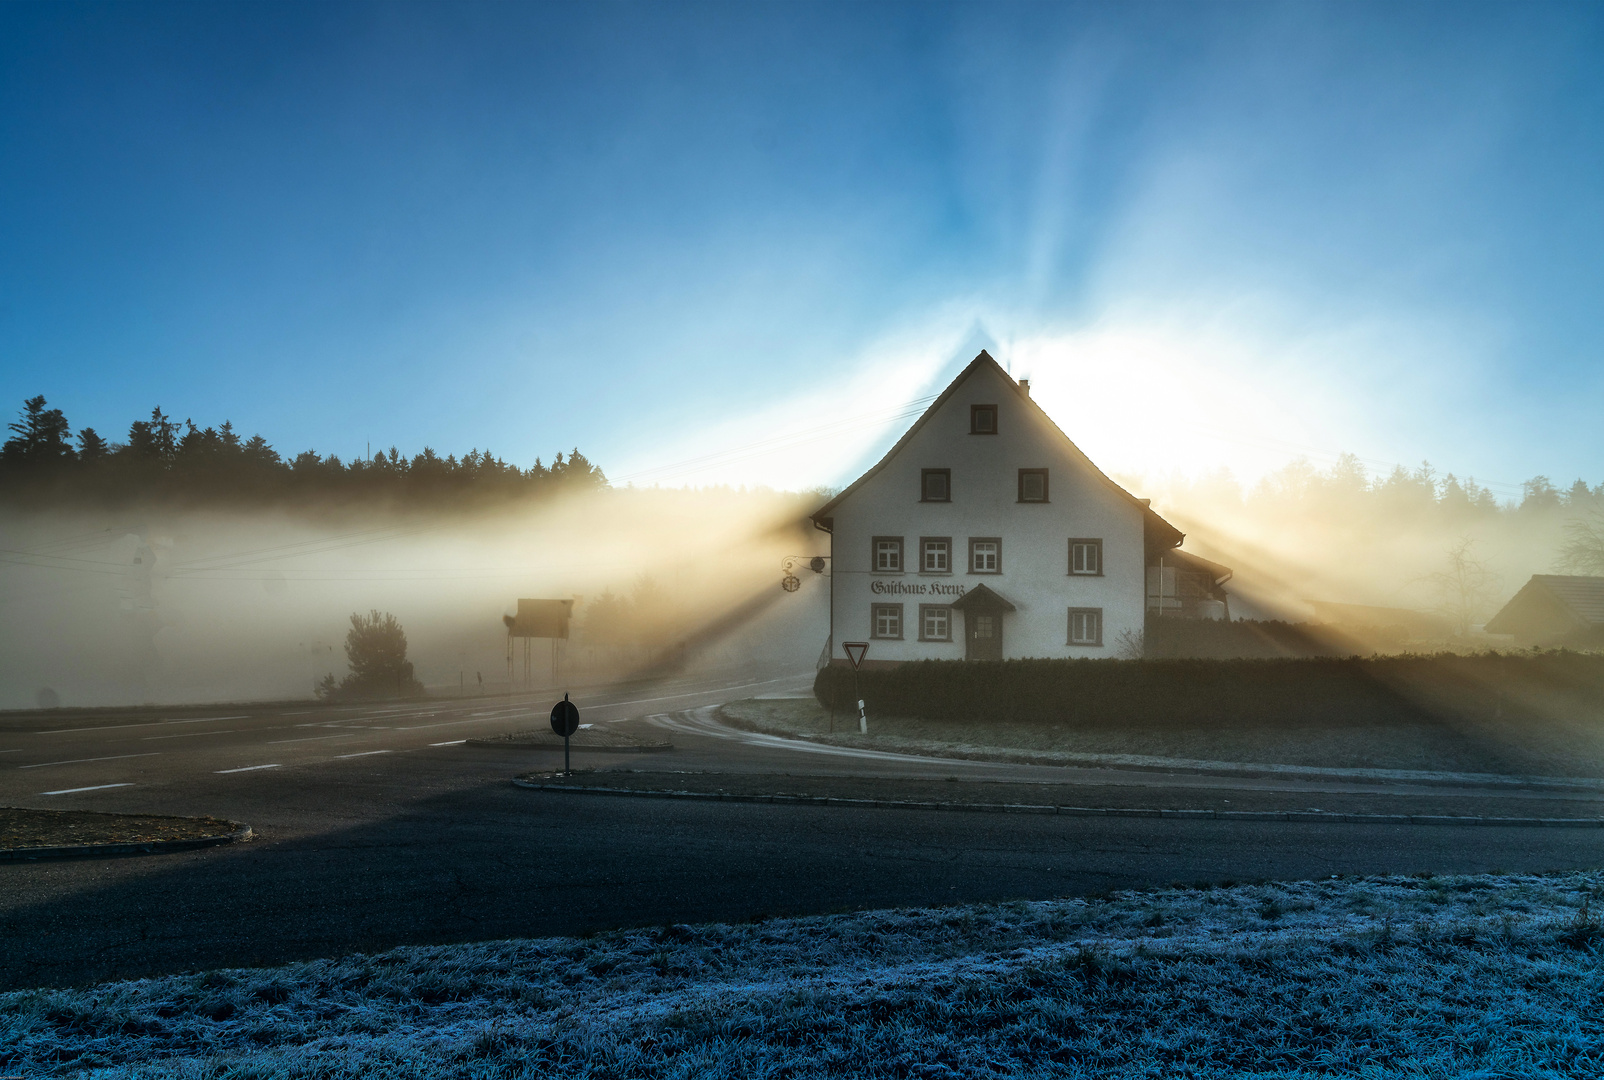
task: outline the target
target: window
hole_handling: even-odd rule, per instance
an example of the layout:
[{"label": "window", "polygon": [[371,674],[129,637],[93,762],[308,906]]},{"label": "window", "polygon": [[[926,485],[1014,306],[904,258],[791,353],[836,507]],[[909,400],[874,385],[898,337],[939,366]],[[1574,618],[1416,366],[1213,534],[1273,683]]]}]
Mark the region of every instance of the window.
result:
[{"label": "window", "polygon": [[951,607],[943,605],[920,605],[920,641],[951,641]]},{"label": "window", "polygon": [[1069,613],[1069,637],[1068,644],[1084,646],[1102,646],[1102,608],[1070,608]]},{"label": "window", "polygon": [[898,640],[902,638],[902,620],[903,604],[877,604],[872,606],[872,638]]},{"label": "window", "polygon": [[997,434],[997,407],[993,405],[971,405],[971,434]]},{"label": "window", "polygon": [[1048,501],[1048,469],[1020,469],[1018,473],[1018,501],[1044,503]]},{"label": "window", "polygon": [[889,537],[882,536],[873,538],[872,563],[873,573],[901,573],[903,569],[903,539],[899,537]]},{"label": "window", "polygon": [[1102,540],[1094,538],[1072,538],[1069,542],[1069,571],[1070,575],[1099,576],[1103,574]]},{"label": "window", "polygon": [[969,542],[969,573],[1000,573],[1000,538],[971,538]]},{"label": "window", "polygon": [[923,469],[922,473],[921,492],[921,502],[949,502],[951,497],[950,490],[950,469]]},{"label": "window", "polygon": [[952,572],[951,557],[951,539],[947,537],[934,538],[926,537],[921,539],[921,555],[920,572],[926,573],[948,574]]}]

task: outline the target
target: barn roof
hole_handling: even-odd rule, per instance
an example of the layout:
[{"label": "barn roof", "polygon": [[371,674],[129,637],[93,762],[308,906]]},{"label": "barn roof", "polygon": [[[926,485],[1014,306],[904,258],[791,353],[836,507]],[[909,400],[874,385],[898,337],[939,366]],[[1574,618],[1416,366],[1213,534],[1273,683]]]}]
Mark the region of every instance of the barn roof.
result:
[{"label": "barn roof", "polygon": [[1604,577],[1568,575],[1534,575],[1527,583],[1486,625],[1488,633],[1509,633],[1513,629],[1504,629],[1513,612],[1543,594],[1555,601],[1581,625],[1592,626],[1604,626]]}]

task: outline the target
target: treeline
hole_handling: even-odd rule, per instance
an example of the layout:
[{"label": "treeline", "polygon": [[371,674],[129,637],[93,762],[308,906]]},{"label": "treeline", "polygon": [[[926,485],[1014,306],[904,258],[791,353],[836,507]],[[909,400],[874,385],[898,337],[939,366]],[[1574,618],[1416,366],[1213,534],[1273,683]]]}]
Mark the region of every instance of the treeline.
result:
[{"label": "treeline", "polygon": [[1170,501],[1240,511],[1254,517],[1292,518],[1313,517],[1327,523],[1344,522],[1352,529],[1382,521],[1397,525],[1437,524],[1462,529],[1511,515],[1573,517],[1604,512],[1604,482],[1590,487],[1583,478],[1562,487],[1543,474],[1522,482],[1520,496],[1501,499],[1473,478],[1438,472],[1428,461],[1411,470],[1398,465],[1385,475],[1372,475],[1355,455],[1343,453],[1329,469],[1321,470],[1302,458],[1265,477],[1247,491],[1227,470],[1219,470],[1192,481],[1173,481],[1167,485]]},{"label": "treeline", "polygon": [[120,502],[154,498],[194,501],[269,501],[281,498],[334,497],[343,500],[371,498],[426,503],[532,496],[562,490],[606,487],[606,476],[577,449],[523,469],[480,449],[441,458],[431,447],[408,459],[395,448],[349,462],[308,449],[293,456],[282,455],[259,434],[243,439],[229,422],[203,429],[190,420],[178,423],[154,407],[148,420],[134,420],[124,441],[110,441],[88,426],[73,434],[66,416],[38,396],[28,400],[0,450],[0,493],[13,498],[73,498]]}]

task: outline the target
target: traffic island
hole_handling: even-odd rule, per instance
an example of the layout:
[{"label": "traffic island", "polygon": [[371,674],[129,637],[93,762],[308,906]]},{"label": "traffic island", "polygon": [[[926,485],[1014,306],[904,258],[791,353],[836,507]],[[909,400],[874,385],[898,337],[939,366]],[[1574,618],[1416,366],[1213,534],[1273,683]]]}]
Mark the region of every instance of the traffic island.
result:
[{"label": "traffic island", "polygon": [[[663,737],[638,735],[612,729],[586,726],[579,729],[568,739],[573,752],[632,753],[664,752],[673,749],[672,742]],[[468,739],[465,744],[473,747],[521,750],[546,750],[563,751],[564,739],[549,729],[532,729],[496,737]]]},{"label": "traffic island", "polygon": [[188,817],[47,810],[8,807],[0,809],[0,861],[22,861],[51,858],[151,854],[194,849],[247,840],[254,836],[250,825],[211,817]]},{"label": "traffic island", "polygon": [[952,776],[944,779],[658,771],[607,769],[564,774],[546,771],[524,773],[513,779],[516,786],[542,791],[604,796],[823,806],[864,809],[929,810],[1097,817],[1143,817],[1199,820],[1407,825],[1484,825],[1604,828],[1604,801],[1542,797],[1502,798],[1481,793],[1332,792],[1315,789],[1259,790],[1218,786],[1103,785],[971,780]]}]

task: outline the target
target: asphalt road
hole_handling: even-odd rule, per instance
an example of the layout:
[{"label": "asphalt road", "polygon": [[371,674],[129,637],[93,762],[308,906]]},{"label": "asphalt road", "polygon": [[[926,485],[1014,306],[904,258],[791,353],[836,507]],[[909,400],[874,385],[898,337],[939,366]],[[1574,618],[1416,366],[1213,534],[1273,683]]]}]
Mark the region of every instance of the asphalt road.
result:
[{"label": "asphalt road", "polygon": [[[536,792],[511,786],[510,776],[552,761],[550,753],[466,748],[463,738],[543,724],[547,703],[471,700],[402,707],[315,709],[309,706],[0,720],[0,804],[227,817],[252,823],[261,838],[249,844],[157,856],[0,864],[0,987],[12,989],[225,966],[264,964],[393,946],[582,932],[620,926],[826,912],[856,908],[1058,896],[1174,882],[1302,878],[1354,873],[1566,869],[1600,864],[1604,829],[1474,828],[1019,816],[596,797]],[[604,689],[576,695],[588,723],[657,715],[677,749],[650,758],[650,768],[1049,781],[1093,793],[1099,785],[1211,785],[1306,794],[1334,785],[938,761],[804,746],[723,729],[695,709],[718,701],[804,687],[807,679],[687,679],[661,686]],[[593,764],[641,767],[642,758],[609,758]]]}]

